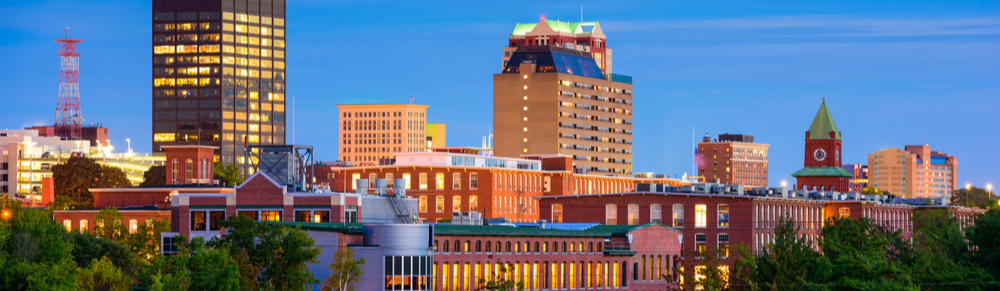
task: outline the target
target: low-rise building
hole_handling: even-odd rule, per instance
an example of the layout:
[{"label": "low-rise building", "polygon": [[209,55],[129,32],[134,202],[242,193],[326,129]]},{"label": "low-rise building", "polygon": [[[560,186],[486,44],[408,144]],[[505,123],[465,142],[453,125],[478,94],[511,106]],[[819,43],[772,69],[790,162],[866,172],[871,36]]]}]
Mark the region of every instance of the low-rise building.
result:
[{"label": "low-rise building", "polygon": [[698,167],[698,175],[702,176],[706,181],[724,184],[733,184],[754,187],[768,187],[768,144],[754,143],[753,135],[739,134],[730,134],[726,133],[720,135],[715,139],[711,139],[707,134],[698,145],[699,162]]}]

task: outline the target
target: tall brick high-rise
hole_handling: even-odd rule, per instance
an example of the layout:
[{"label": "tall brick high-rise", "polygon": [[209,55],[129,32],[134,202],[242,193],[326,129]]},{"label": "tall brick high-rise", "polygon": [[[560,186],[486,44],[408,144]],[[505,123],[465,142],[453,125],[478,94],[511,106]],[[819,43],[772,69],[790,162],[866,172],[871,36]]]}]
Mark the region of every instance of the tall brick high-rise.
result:
[{"label": "tall brick high-rise", "polygon": [[284,145],[286,140],[285,7],[285,0],[154,0],[152,12],[152,49],[153,152],[162,152],[163,145],[202,145],[219,147],[213,155],[216,162],[244,164],[244,147],[259,145]]}]

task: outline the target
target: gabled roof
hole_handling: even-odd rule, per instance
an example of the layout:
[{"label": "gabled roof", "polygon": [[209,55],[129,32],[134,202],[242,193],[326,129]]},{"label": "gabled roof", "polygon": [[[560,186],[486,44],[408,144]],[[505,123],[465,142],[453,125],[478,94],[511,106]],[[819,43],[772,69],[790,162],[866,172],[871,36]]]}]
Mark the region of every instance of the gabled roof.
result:
[{"label": "gabled roof", "polygon": [[808,167],[799,170],[792,174],[793,177],[843,177],[854,178],[853,174],[840,167]]},{"label": "gabled roof", "polygon": [[832,131],[836,133],[833,139],[840,140],[841,138],[841,133],[838,129],[832,117],[825,104],[825,99],[824,99],[808,131],[809,133],[809,139],[830,139],[830,132]]},{"label": "gabled roof", "polygon": [[[531,34],[548,34],[548,30],[554,33],[579,34],[589,33],[599,37],[604,37],[599,22],[564,22],[557,20],[555,21],[542,19],[537,23],[528,23],[524,24],[518,23],[511,35],[520,36]],[[545,31],[541,31],[533,33],[535,29],[539,27],[538,25],[544,23]]]}]

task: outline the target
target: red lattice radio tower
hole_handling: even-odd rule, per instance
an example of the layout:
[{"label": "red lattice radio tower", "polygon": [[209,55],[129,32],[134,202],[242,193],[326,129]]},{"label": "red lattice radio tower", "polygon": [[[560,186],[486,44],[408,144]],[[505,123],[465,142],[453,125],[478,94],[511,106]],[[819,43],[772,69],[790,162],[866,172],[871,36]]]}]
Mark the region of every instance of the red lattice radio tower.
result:
[{"label": "red lattice radio tower", "polygon": [[68,27],[64,32],[64,38],[55,40],[61,47],[58,55],[61,57],[61,63],[59,93],[55,119],[56,135],[67,138],[78,139],[82,137],[82,126],[83,118],[80,110],[78,76],[79,76],[79,54],[77,50],[77,44],[84,41],[81,39],[73,39],[68,37]]}]

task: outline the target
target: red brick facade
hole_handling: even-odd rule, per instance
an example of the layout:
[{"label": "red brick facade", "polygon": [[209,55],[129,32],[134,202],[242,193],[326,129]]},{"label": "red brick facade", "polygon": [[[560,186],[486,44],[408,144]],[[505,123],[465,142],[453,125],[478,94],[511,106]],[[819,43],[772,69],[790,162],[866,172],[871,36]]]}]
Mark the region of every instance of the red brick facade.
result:
[{"label": "red brick facade", "polygon": [[[58,211],[53,211],[53,220],[63,226],[69,231],[79,231],[84,228],[88,231],[92,231],[96,225],[95,216],[99,210],[78,210]],[[150,219],[155,220],[169,219],[171,214],[169,210],[119,210],[122,216],[122,222],[129,227],[129,231],[134,231],[138,223],[142,223]]]},{"label": "red brick facade", "polygon": [[160,146],[166,150],[166,171],[167,175],[166,180],[168,185],[189,184],[209,184],[213,178],[214,158],[213,152],[219,147],[210,146],[188,145],[173,145],[169,146]]}]

